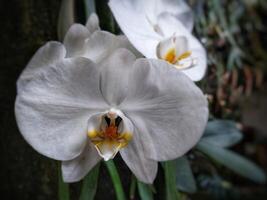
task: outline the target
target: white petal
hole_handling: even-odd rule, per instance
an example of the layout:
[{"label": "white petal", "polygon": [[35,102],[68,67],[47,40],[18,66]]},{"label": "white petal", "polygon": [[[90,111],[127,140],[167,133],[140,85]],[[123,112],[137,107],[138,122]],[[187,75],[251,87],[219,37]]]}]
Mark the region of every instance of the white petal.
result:
[{"label": "white petal", "polygon": [[96,150],[89,140],[82,153],[78,157],[73,159],[74,160],[67,161],[63,161],[62,164],[62,170],[63,178],[64,182],[75,182],[79,181],[86,176],[89,171],[102,159],[98,154]]},{"label": "white petal", "polygon": [[64,46],[60,43],[58,42],[52,41],[47,43],[38,49],[38,50],[34,55],[20,76],[19,80],[26,79],[30,79],[34,77],[37,74],[44,70],[50,66],[53,66],[58,62],[64,58],[66,54],[66,50]]},{"label": "white petal", "polygon": [[192,57],[194,60],[195,64],[193,67],[186,69],[182,70],[182,72],[186,74],[191,80],[195,81],[199,81],[205,76],[207,68],[207,58],[206,51],[202,45],[196,39],[192,41],[191,40],[192,45],[192,49],[191,47],[192,53]]},{"label": "white petal", "polygon": [[187,51],[191,51],[189,49],[188,41],[186,37],[182,36],[175,36],[174,39],[175,46],[176,52],[177,53],[176,56],[179,56]]},{"label": "white petal", "polygon": [[183,71],[190,79],[194,81],[198,81],[202,79],[204,76],[206,72],[207,66],[207,60],[206,51],[202,45],[185,27],[178,21],[172,16],[168,15],[162,15],[160,21],[159,19],[159,24],[164,24],[167,20],[169,24],[168,26],[167,23],[164,29],[164,30],[170,34],[176,33],[175,34],[176,37],[183,36],[181,37],[186,37],[188,42],[188,50],[192,52],[192,56],[196,61],[196,65],[193,67],[183,70]]},{"label": "white petal", "polygon": [[121,36],[117,36],[109,32],[96,30],[92,33],[85,27],[79,24],[74,24],[69,30],[65,37],[64,44],[67,50],[67,57],[85,57],[90,59],[95,62],[99,62],[106,58],[110,54],[117,48],[127,48],[131,50],[133,49],[128,40]]},{"label": "white petal", "polygon": [[157,162],[152,160],[145,157],[144,150],[145,150],[142,145],[142,132],[141,135],[139,131],[138,133],[136,132],[140,130],[134,130],[135,132],[132,141],[129,142],[128,146],[120,150],[120,153],[123,159],[127,165],[136,177],[141,181],[149,184],[153,183],[157,173],[158,166]]},{"label": "white petal", "polygon": [[178,57],[182,54],[189,50],[188,46],[188,42],[186,38],[187,37],[181,36],[173,36],[171,37],[166,39],[160,42],[159,43],[157,47],[157,57],[163,59],[170,49],[175,49],[176,57]]},{"label": "white petal", "polygon": [[143,9],[142,1],[117,0],[110,0],[109,5],[113,14],[121,29],[135,47],[139,51],[145,56],[151,58],[156,58],[156,47],[161,37],[158,33],[156,33],[153,27],[150,23]]},{"label": "white petal", "polygon": [[[110,0],[109,5],[114,15],[116,16],[118,12],[125,15],[125,17],[128,16],[127,13],[132,12],[136,14],[134,15],[139,15],[146,16],[154,25],[155,23],[156,25],[158,16],[163,13],[167,13],[173,15],[176,19],[180,21],[191,31],[193,27],[193,14],[189,6],[182,0],[134,0],[136,1],[128,0]],[[121,25],[119,21],[119,25],[122,26],[122,23]],[[116,19],[119,20],[121,19]]]},{"label": "white petal", "polygon": [[99,154],[104,160],[105,161],[107,161],[114,158],[119,151],[120,149],[120,144],[118,142],[114,141],[104,141],[96,145],[97,149],[97,150]]},{"label": "white petal", "polygon": [[[158,43],[162,38],[162,27],[158,25],[158,19],[162,14],[167,13],[172,16],[177,20],[181,20],[190,32],[193,26],[193,19],[191,10],[182,0],[176,1],[178,0],[145,0],[137,0],[133,1],[129,0],[111,0],[109,3],[111,10],[124,34],[128,37],[131,42],[136,48],[139,51],[144,55],[149,58],[156,58],[156,47]],[[169,33],[164,37],[170,37]]]},{"label": "white petal", "polygon": [[83,58],[75,58],[71,59],[65,59],[54,66],[41,73],[32,80],[25,83],[19,87],[15,108],[17,123],[22,134],[29,144],[39,152],[49,157],[59,160],[69,160],[74,158],[80,154],[85,146],[87,135],[87,122],[92,114],[102,109],[107,109],[107,106],[102,97],[99,87],[99,73],[94,64],[87,59]]},{"label": "white petal", "polygon": [[125,40],[125,38],[120,36],[117,36],[108,32],[104,31],[95,31],[90,37],[87,41],[85,47],[83,54],[81,56],[88,58],[92,60],[97,63],[101,62],[103,60],[108,56],[115,50],[119,48],[127,48],[131,49],[133,47],[130,47],[128,40]]},{"label": "white petal", "polygon": [[92,13],[89,17],[87,21],[86,26],[89,31],[91,34],[96,31],[99,30],[100,30],[99,21],[99,20],[98,16],[94,13]]},{"label": "white petal", "polygon": [[118,49],[112,54],[102,63],[101,64],[102,68],[101,77],[101,90],[103,95],[106,100],[111,106],[115,106],[120,104],[122,102],[126,95],[128,87],[128,74],[134,63],[136,58],[135,57],[131,52],[125,49]]},{"label": "white petal", "polygon": [[122,119],[121,128],[120,126],[118,127],[122,129],[121,130],[122,133],[129,133],[133,134],[134,132],[134,127],[132,123],[121,111],[117,111],[117,113]]},{"label": "white petal", "polygon": [[192,31],[194,22],[193,15],[193,13],[190,7],[186,4],[184,0],[158,0],[158,4],[157,9],[158,9],[157,14],[158,12],[157,17],[164,13],[167,13],[173,16],[178,20],[183,23],[184,26],[190,31]]},{"label": "white petal", "polygon": [[120,43],[120,47],[119,45],[120,48],[125,48],[129,50],[138,58],[144,57],[143,54],[136,49],[125,35],[117,35],[119,43]]},{"label": "white petal", "polygon": [[140,136],[145,156],[148,158],[160,161],[174,159],[184,154],[196,144],[200,138],[206,125],[208,114],[208,110],[206,98],[198,87],[193,82],[180,72],[166,62],[158,60],[137,59],[133,72],[129,75],[130,79],[129,82],[128,95],[120,107],[120,108],[131,121],[136,128]]},{"label": "white petal", "polygon": [[88,38],[90,35],[90,33],[86,27],[80,24],[73,24],[68,31],[65,36],[64,40],[64,44],[66,48],[67,52],[67,57],[71,57],[80,56],[84,53],[85,43]]}]

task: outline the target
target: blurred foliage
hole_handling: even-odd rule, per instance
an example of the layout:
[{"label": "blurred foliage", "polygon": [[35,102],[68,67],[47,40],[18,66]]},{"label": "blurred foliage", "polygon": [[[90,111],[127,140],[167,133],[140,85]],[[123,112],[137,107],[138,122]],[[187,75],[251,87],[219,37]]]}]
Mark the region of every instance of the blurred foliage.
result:
[{"label": "blurred foliage", "polygon": [[[257,182],[264,182],[266,178],[263,171],[250,161],[246,159],[247,153],[242,142],[234,149],[245,156],[245,157],[239,155],[230,150],[224,149],[226,147],[236,146],[241,140],[245,130],[243,124],[235,122],[241,120],[241,112],[240,105],[244,98],[251,96],[256,91],[262,90],[266,81],[267,63],[267,39],[266,37],[267,29],[265,20],[267,16],[267,0],[188,0],[195,13],[195,27],[194,32],[201,41],[207,50],[208,60],[208,70],[206,78],[199,83],[200,86],[207,95],[210,105],[210,118],[229,119],[229,121],[217,120],[209,122],[203,137],[197,147],[201,151],[206,155],[194,153],[190,156],[193,170],[197,176],[199,187],[211,193],[215,199],[239,199],[242,194],[237,188],[236,181],[233,177],[233,173],[221,167],[219,163],[241,175]],[[238,186],[249,184],[248,182],[239,181]],[[257,146],[252,139],[249,140],[250,146]],[[205,155],[213,159],[211,161]],[[198,162],[202,162],[202,167]]]},{"label": "blurred foliage", "polygon": [[266,48],[266,36],[267,30],[265,24],[267,5],[265,0],[211,0],[207,1],[203,0],[191,0],[190,3],[194,9],[195,17],[195,32],[207,49],[208,57],[208,73],[206,79],[201,82],[201,86],[208,95],[208,98],[211,104],[210,109],[213,115],[220,118],[239,119],[240,115],[238,105],[242,97],[251,95],[253,90],[261,88],[264,80],[264,74],[266,74],[267,53]]}]

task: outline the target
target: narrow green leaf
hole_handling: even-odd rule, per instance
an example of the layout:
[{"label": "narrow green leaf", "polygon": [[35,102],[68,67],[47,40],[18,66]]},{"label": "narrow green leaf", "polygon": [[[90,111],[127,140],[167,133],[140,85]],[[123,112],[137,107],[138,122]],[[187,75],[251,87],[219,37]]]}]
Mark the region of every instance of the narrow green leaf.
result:
[{"label": "narrow green leaf", "polygon": [[137,181],[134,175],[132,175],[130,189],[129,196],[130,200],[134,200],[135,199],[135,195],[136,189]]},{"label": "narrow green leaf", "polygon": [[126,200],[126,196],[125,196],[121,181],[117,170],[115,165],[113,161],[114,160],[108,160],[110,161],[106,161],[105,163],[108,170],[113,183],[116,194],[117,200]]},{"label": "narrow green leaf", "polygon": [[231,151],[211,144],[203,141],[201,141],[197,144],[196,148],[216,161],[221,164],[232,170],[236,173],[242,176],[252,180],[259,183],[265,183],[266,181],[266,176],[263,170],[257,166],[257,165],[243,157]]},{"label": "narrow green leaf", "polygon": [[214,145],[222,147],[228,147],[233,146],[233,145],[238,143],[242,138],[242,134],[238,128],[235,122],[228,120],[214,120],[209,122],[208,122],[203,136],[201,140],[201,141],[208,142]]},{"label": "narrow green leaf", "polygon": [[137,183],[139,194],[141,198],[141,200],[153,200],[153,193],[150,186],[139,181],[137,181]]},{"label": "narrow green leaf", "polygon": [[165,199],[168,200],[179,200],[181,199],[181,195],[180,194],[176,188],[176,175],[175,177],[176,171],[176,162],[174,161],[168,161],[163,163],[164,168],[165,180],[165,191],[166,195]]},{"label": "narrow green leaf", "polygon": [[99,171],[100,164],[97,164],[87,175],[84,179],[83,182],[82,188],[79,200],[93,200],[95,196],[97,188],[98,179]]},{"label": "narrow green leaf", "polygon": [[179,190],[189,193],[193,193],[196,192],[197,188],[195,179],[192,172],[188,159],[184,156],[175,160],[176,162],[176,185]]},{"label": "narrow green leaf", "polygon": [[68,184],[63,182],[62,174],[61,169],[61,165],[62,164],[58,163],[58,199],[61,200],[68,200],[70,199],[69,190],[69,186]]},{"label": "narrow green leaf", "polygon": [[89,19],[87,18],[91,15],[89,14],[96,13],[95,2],[95,0],[84,0],[85,8],[86,19]]},{"label": "narrow green leaf", "polygon": [[74,7],[74,0],[62,0],[60,9],[59,13],[58,22],[57,31],[58,35],[58,39],[61,41],[63,41],[65,35],[70,26],[75,22]]}]

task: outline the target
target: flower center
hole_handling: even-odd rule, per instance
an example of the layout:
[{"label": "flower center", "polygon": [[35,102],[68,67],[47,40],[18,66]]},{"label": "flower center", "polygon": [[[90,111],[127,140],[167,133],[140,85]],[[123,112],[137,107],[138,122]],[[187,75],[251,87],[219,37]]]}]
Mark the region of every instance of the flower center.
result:
[{"label": "flower center", "polygon": [[196,59],[192,58],[192,53],[189,49],[189,47],[187,39],[183,36],[175,36],[175,35],[171,37],[161,41],[158,45],[156,50],[157,56],[158,58],[166,61],[170,63],[175,67],[179,69],[183,69],[187,68],[192,67],[196,64]]},{"label": "flower center", "polygon": [[117,133],[118,128],[116,126],[112,125],[110,126],[108,126],[105,131],[104,134],[106,138],[108,138],[112,139],[117,137],[118,135],[118,131]]},{"label": "flower center", "polygon": [[183,53],[177,56],[177,54],[175,48],[170,48],[165,55],[163,59],[171,63],[172,64],[176,64],[178,62],[188,58],[191,56],[191,51],[186,51]]},{"label": "flower center", "polygon": [[95,128],[90,130],[88,130],[88,134],[87,134],[91,141],[95,146],[100,156],[104,158],[104,160],[108,160],[114,158],[116,154],[120,149],[126,147],[129,142],[132,138],[132,133],[126,130],[125,126],[124,128],[125,124],[121,117],[116,114],[117,113],[112,112],[108,112],[108,113],[101,116],[100,117],[99,124],[99,128]]}]

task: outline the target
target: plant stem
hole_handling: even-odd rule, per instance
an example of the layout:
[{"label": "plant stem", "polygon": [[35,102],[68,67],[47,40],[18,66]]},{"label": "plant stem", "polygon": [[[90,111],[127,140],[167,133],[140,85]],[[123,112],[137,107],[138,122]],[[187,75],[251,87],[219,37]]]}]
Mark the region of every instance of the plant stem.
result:
[{"label": "plant stem", "polygon": [[97,188],[98,180],[99,171],[100,163],[99,163],[89,172],[85,178],[84,178],[81,192],[79,200],[93,200],[95,196]]},{"label": "plant stem", "polygon": [[85,8],[85,12],[86,18],[87,20],[90,15],[91,14],[96,12],[95,5],[95,1],[93,0],[84,0]]},{"label": "plant stem", "polygon": [[114,163],[113,160],[108,160],[110,161],[106,161],[105,163],[108,170],[113,183],[117,198],[117,200],[126,200],[126,199],[122,185],[118,172]]},{"label": "plant stem", "polygon": [[70,199],[69,190],[69,186],[68,184],[63,182],[62,174],[61,170],[61,166],[59,162],[58,165],[58,199],[61,200],[68,200]]},{"label": "plant stem", "polygon": [[135,198],[135,194],[137,181],[134,175],[132,175],[131,179],[130,192],[129,196],[130,200],[134,200]]},{"label": "plant stem", "polygon": [[165,180],[166,192],[166,200],[180,200],[182,199],[181,195],[177,189],[176,190],[175,170],[175,165],[174,161],[168,161],[164,163]]}]

